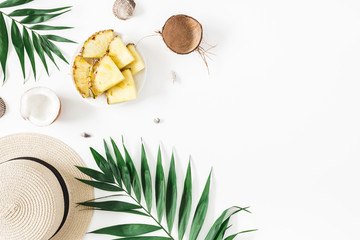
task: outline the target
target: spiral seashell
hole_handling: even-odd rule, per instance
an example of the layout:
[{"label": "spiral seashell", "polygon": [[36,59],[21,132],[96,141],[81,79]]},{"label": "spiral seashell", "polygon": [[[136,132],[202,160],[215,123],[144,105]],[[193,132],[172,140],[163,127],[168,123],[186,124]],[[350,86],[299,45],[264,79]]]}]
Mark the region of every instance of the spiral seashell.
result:
[{"label": "spiral seashell", "polygon": [[6,105],[3,99],[0,97],[0,118],[5,114],[6,110]]},{"label": "spiral seashell", "polygon": [[116,0],[113,6],[113,12],[116,17],[122,20],[126,20],[133,15],[134,10],[136,5],[134,1],[135,0]]}]

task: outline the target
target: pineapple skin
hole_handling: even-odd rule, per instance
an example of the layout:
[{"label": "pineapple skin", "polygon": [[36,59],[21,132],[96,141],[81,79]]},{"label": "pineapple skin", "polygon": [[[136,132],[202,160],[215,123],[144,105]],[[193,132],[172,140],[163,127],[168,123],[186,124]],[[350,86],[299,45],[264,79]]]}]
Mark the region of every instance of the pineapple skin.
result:
[{"label": "pineapple skin", "polygon": [[114,31],[110,29],[111,30],[105,30],[95,33],[91,36],[88,39],[84,44],[80,52],[81,55],[85,58],[100,58],[104,56],[110,43],[114,36]]},{"label": "pineapple skin", "polygon": [[139,72],[145,68],[145,65],[140,55],[137,51],[134,44],[131,43],[127,45],[128,50],[129,50],[135,59],[136,60],[126,66],[128,68],[131,70],[132,75],[134,75]]},{"label": "pineapple skin", "polygon": [[81,95],[84,99],[85,98],[89,97],[90,93],[89,85],[91,65],[83,58],[79,55],[75,57],[75,58],[73,66],[73,76],[74,82],[78,91]]},{"label": "pineapple skin", "polygon": [[111,42],[110,43],[107,51],[109,55],[113,60],[118,67],[120,69],[124,68],[127,65],[134,61],[135,59],[122,40],[119,36],[115,36]]},{"label": "pineapple skin", "polygon": [[121,72],[111,58],[107,55],[103,57],[97,62],[93,65],[90,78],[90,87],[94,98],[95,98],[110,88],[124,80],[125,78]]},{"label": "pineapple skin", "polygon": [[122,71],[122,73],[126,79],[115,86],[109,89],[106,94],[107,94],[107,100],[108,104],[112,104],[119,103],[136,99],[137,97],[137,91],[135,82],[130,69],[126,69]]}]

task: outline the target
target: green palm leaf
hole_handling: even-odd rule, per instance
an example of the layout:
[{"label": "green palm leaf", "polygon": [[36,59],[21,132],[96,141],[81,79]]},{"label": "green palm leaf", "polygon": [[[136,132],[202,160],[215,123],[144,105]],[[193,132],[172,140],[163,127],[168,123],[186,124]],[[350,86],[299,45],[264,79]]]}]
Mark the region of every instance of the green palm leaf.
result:
[{"label": "green palm leaf", "polygon": [[163,214],[165,207],[165,180],[163,167],[162,162],[161,151],[160,146],[158,150],[157,165],[156,169],[155,188],[155,194],[156,200],[157,214],[159,222],[161,222]]},{"label": "green palm leaf", "polygon": [[176,212],[177,198],[177,181],[175,165],[174,154],[172,154],[170,166],[169,170],[167,186],[166,195],[166,213],[167,225],[170,233],[171,233],[173,226],[174,221]]},{"label": "green palm leaf", "polygon": [[56,26],[42,25],[39,24],[35,25],[29,28],[32,30],[62,30],[71,29],[74,27],[60,26]]},{"label": "green palm leaf", "polygon": [[110,178],[101,172],[100,172],[96,170],[84,167],[78,166],[76,166],[81,172],[96,180],[104,182],[113,183],[113,179],[111,178]]},{"label": "green palm leaf", "polygon": [[160,227],[152,225],[142,224],[125,224],[121,225],[117,225],[100,229],[95,231],[93,231],[90,233],[104,234],[117,236],[122,237],[128,237],[137,236],[156,231],[161,229]]},{"label": "green palm leaf", "polygon": [[195,211],[190,231],[190,235],[189,240],[193,240],[197,239],[199,233],[203,225],[206,215],[208,209],[209,199],[210,185],[211,175],[211,171],[210,173],[198,204]]},{"label": "green palm leaf", "polygon": [[237,235],[250,232],[257,231],[257,229],[251,229],[253,230],[248,230],[239,232],[235,234],[229,236],[224,239],[226,240],[233,240]]},{"label": "green palm leaf", "polygon": [[28,9],[30,8],[24,9],[19,9],[12,12],[7,16],[15,17],[20,16],[37,15],[49,13],[51,13],[67,9],[71,8],[71,6],[67,6],[67,7],[58,8],[50,9]]},{"label": "green palm leaf", "polygon": [[165,237],[151,236],[148,236],[144,237],[131,237],[123,238],[113,239],[116,240],[121,240],[119,239],[124,240],[171,240],[171,238]]},{"label": "green palm leaf", "polygon": [[112,191],[114,192],[119,191],[123,191],[123,189],[119,187],[108,183],[100,182],[90,180],[86,180],[77,178],[76,179],[86,184],[99,189],[106,191]]},{"label": "green palm leaf", "polygon": [[190,160],[188,166],[188,167],[185,179],[183,192],[180,204],[179,213],[178,232],[179,240],[182,240],[186,230],[188,223],[190,215],[191,208],[192,202],[192,182],[191,165]]},{"label": "green palm leaf", "polygon": [[128,193],[131,194],[131,179],[130,175],[129,170],[119,149],[113,139],[111,137],[111,141],[115,155],[117,163],[117,165],[121,173],[122,180]]},{"label": "green palm leaf", "polygon": [[35,0],[9,0],[5,1],[1,3],[0,4],[0,8],[14,7],[15,6],[22,5],[33,1]]},{"label": "green palm leaf", "polygon": [[63,12],[54,14],[42,14],[30,15],[21,20],[20,23],[25,24],[35,24],[44,22],[61,15],[70,11],[71,10],[68,10]]},{"label": "green palm leaf", "polygon": [[34,32],[32,32],[32,38],[34,47],[46,71],[48,76],[49,76],[49,73],[47,63],[45,59],[44,51],[41,45],[41,43],[40,41]]},{"label": "green palm leaf", "polygon": [[119,185],[121,188],[122,186],[121,174],[120,171],[115,163],[115,162],[112,156],[105,140],[103,140],[106,156],[108,164],[113,175],[115,179]]},{"label": "green palm leaf", "polygon": [[[77,167],[81,171],[97,181],[90,180],[78,179],[81,182],[102,190],[121,193],[90,200],[78,204],[97,210],[118,212],[124,214],[134,214],[148,217],[155,224],[151,225],[138,223],[117,225],[103,228],[93,231],[92,233],[111,235],[121,237],[117,239],[138,240],[176,240],[171,234],[176,213],[178,214],[178,240],[183,240],[190,218],[190,214],[192,206],[192,177],[191,162],[189,161],[186,174],[178,213],[177,210],[177,181],[174,154],[172,154],[170,164],[167,185],[165,181],[162,156],[160,146],[158,150],[157,157],[155,180],[155,191],[157,218],[151,213],[152,197],[152,183],[149,165],[145,150],[144,143],[141,143],[141,174],[142,186],[141,184],[134,163],[127,150],[123,139],[123,144],[125,155],[125,160],[115,142],[111,139],[112,144],[116,159],[115,161],[105,141],[104,143],[106,158],[102,157],[98,152],[91,148],[91,151],[98,166],[103,172],[83,167]],[[212,170],[208,177],[194,214],[191,224],[189,240],[196,240],[204,224],[209,204],[209,199]],[[241,211],[249,212],[247,208],[232,207],[225,210],[217,220],[216,220],[207,234],[205,240],[223,240],[229,227],[230,220],[233,215]],[[141,236],[144,234],[154,232],[162,229],[162,234],[167,236]],[[111,197],[124,197],[121,201],[117,200],[105,201],[100,199],[108,198]],[[234,234],[226,238],[226,240],[233,240],[239,233],[249,232],[255,230],[249,230]],[[162,217],[166,212],[167,228],[162,225]],[[144,206],[141,201],[141,191],[143,191],[145,198]],[[131,190],[132,187],[134,196],[126,189],[122,188],[123,185]],[[106,175],[108,171],[111,176]],[[118,178],[116,182],[112,179]],[[125,180],[129,183],[124,184]],[[121,176],[119,179],[117,173]],[[127,174],[126,178],[123,177]],[[107,179],[110,178],[111,182]]]},{"label": "green palm leaf", "polygon": [[151,175],[145,150],[143,143],[142,142],[141,151],[141,179],[143,191],[147,207],[148,211],[151,212],[152,202],[152,184]]},{"label": "green palm leaf", "polygon": [[6,24],[2,13],[0,11],[0,49],[1,47],[0,56],[0,61],[3,72],[3,82],[5,82],[6,76],[6,65],[8,52],[8,48],[9,42]]},{"label": "green palm leaf", "polygon": [[141,200],[141,186],[138,174],[132,159],[129,154],[123,142],[123,148],[124,148],[126,164],[128,168],[134,193],[138,202],[142,201]]},{"label": "green palm leaf", "polygon": [[27,30],[24,25],[23,30],[23,41],[25,49],[30,61],[34,77],[35,81],[36,79],[36,68],[35,63],[34,50],[33,45],[30,38],[29,34]]},{"label": "green palm leaf", "polygon": [[[25,51],[31,63],[31,68],[36,81],[36,62],[34,54],[34,48],[47,73],[49,76],[48,64],[45,56],[47,56],[54,64],[59,71],[59,68],[54,58],[54,54],[67,64],[68,62],[58,47],[53,42],[75,43],[75,42],[63,37],[51,34],[43,35],[36,32],[36,30],[59,30],[72,28],[65,26],[56,26],[42,25],[38,24],[49,20],[66,13],[71,10],[71,6],[49,9],[35,9],[29,8],[17,9],[8,14],[0,10],[0,48],[1,46],[0,61],[1,67],[4,73],[3,83],[6,79],[6,61],[8,54],[9,42],[6,23],[3,16],[5,16],[11,20],[11,40],[12,38],[11,44],[13,45],[21,66],[24,80],[26,78],[25,69]],[[0,8],[7,8],[26,4],[34,0],[7,0],[0,3]],[[23,28],[22,37],[19,27],[19,23]],[[18,20],[14,18],[23,18]]]},{"label": "green palm leaf", "polygon": [[25,78],[25,59],[24,55],[25,55],[24,45],[20,31],[15,21],[13,20],[12,19],[11,32],[11,36],[12,42],[14,46],[15,50],[17,54],[21,65],[23,76],[24,80]]}]

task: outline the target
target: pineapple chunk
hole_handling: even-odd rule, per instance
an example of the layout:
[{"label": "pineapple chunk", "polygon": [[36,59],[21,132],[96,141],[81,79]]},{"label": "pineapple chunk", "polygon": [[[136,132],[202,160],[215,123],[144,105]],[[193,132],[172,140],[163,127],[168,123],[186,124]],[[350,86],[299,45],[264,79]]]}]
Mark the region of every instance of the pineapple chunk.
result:
[{"label": "pineapple chunk", "polygon": [[135,60],[135,59],[131,53],[123,42],[119,36],[115,36],[111,42],[108,49],[108,53],[110,57],[111,57],[118,67],[120,69],[121,69],[127,65]]},{"label": "pineapple chunk", "polygon": [[139,53],[137,52],[134,44],[128,44],[127,47],[134,57],[135,59],[135,61],[126,66],[131,70],[132,75],[134,75],[145,68],[144,62],[143,61]]},{"label": "pineapple chunk", "polygon": [[137,91],[135,83],[132,75],[130,69],[126,69],[121,72],[125,76],[125,80],[121,82],[107,91],[106,96],[107,94],[107,100],[108,104],[111,104],[123,102],[135,99],[137,98]]},{"label": "pineapple chunk", "polygon": [[125,79],[125,78],[121,72],[111,58],[107,55],[106,55],[98,61],[95,65],[93,65],[90,79],[90,86],[95,99],[96,97],[120,82]]},{"label": "pineapple chunk", "polygon": [[114,36],[114,34],[113,30],[103,30],[105,31],[101,31],[94,34],[90,37],[88,39],[84,44],[84,45],[81,51],[81,55],[85,58],[100,58],[104,56],[109,45]]},{"label": "pineapple chunk", "polygon": [[90,92],[89,89],[89,78],[91,65],[83,58],[79,55],[75,57],[75,58],[73,66],[73,78],[78,91],[82,95],[83,99],[88,97]]}]

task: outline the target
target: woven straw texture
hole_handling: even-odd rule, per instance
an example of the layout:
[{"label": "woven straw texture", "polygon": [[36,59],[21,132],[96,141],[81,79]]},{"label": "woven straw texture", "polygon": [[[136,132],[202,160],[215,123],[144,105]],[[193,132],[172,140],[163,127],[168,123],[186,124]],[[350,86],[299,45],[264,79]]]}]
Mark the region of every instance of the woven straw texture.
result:
[{"label": "woven straw texture", "polygon": [[93,188],[86,185],[76,180],[75,177],[79,178],[88,179],[88,177],[77,170],[74,165],[84,166],[84,163],[74,150],[59,140],[44,135],[27,133],[25,134],[17,134],[0,138],[0,161],[1,165],[0,172],[0,239],[5,240],[48,240],[57,229],[63,216],[63,196],[60,185],[52,172],[39,164],[23,161],[5,162],[11,159],[21,157],[32,157],[40,159],[47,162],[57,169],[64,179],[69,192],[70,204],[69,214],[65,223],[61,229],[51,240],[80,240],[84,235],[92,217],[93,211],[76,205],[76,203],[95,198]]}]

